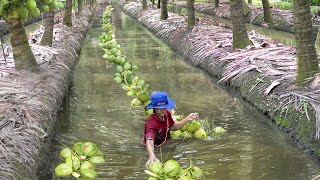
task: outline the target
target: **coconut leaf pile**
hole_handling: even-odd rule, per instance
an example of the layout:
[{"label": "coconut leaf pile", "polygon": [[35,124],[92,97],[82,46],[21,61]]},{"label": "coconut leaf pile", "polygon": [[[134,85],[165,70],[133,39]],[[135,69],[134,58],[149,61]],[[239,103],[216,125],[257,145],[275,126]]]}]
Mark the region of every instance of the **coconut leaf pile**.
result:
[{"label": "coconut leaf pile", "polygon": [[52,126],[55,121],[55,116],[60,109],[68,81],[68,75],[73,64],[77,58],[77,53],[80,49],[83,35],[89,24],[89,16],[92,12],[87,9],[83,11],[87,17],[81,19],[73,19],[78,26],[77,29],[67,29],[61,25],[56,30],[61,32],[61,36],[62,41],[54,43],[53,47],[44,47],[37,45],[33,45],[39,55],[36,58],[39,63],[39,72],[35,73],[26,71],[18,71],[1,63],[0,72],[0,145],[0,175],[2,179],[21,179],[26,178],[33,179],[37,179],[37,169],[36,165],[39,165],[43,157],[42,150],[44,143],[48,141],[48,134],[52,133]]},{"label": "coconut leaf pile", "polygon": [[59,154],[60,156],[65,162],[60,164],[56,166],[54,171],[56,176],[61,177],[71,176],[71,175],[76,178],[85,178],[92,179],[97,177],[97,173],[94,169],[94,165],[97,164],[101,164],[105,162],[104,154],[98,149],[97,145],[91,142],[78,142],[74,144],[72,149],[71,149],[67,147],[61,150]]}]

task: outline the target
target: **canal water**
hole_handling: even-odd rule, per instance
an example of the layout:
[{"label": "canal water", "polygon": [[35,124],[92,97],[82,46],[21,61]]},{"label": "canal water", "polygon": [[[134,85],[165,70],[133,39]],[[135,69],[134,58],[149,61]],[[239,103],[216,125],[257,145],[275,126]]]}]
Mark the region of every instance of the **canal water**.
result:
[{"label": "canal water", "polygon": [[[116,9],[114,9],[112,17],[116,41],[121,45],[123,52],[133,64],[138,65],[137,75],[151,84],[151,90],[158,91],[167,91],[169,95],[177,104],[176,113],[186,115],[192,112],[198,112],[201,118],[207,118],[212,125],[224,127],[228,131],[223,135],[214,137],[209,140],[195,139],[173,140],[156,150],[157,157],[162,160],[175,159],[184,167],[188,167],[190,159],[205,172],[207,180],[271,180],[275,179],[284,180],[303,180],[310,179],[320,173],[320,164],[293,144],[286,134],[279,131],[270,120],[241,99],[236,93],[226,87],[219,85],[206,74],[191,66],[162,42],[128,16]],[[146,119],[143,108],[129,106],[132,98],[127,96],[120,86],[113,82],[115,67],[102,59],[103,51],[99,46],[99,37],[101,33],[100,20],[107,4],[99,4],[83,47],[79,61],[75,67],[71,82],[70,93],[55,129],[52,152],[52,168],[63,161],[58,156],[59,151],[66,146],[70,147],[75,143],[89,141],[97,144],[101,151],[105,153],[106,163],[95,166],[98,173],[98,179],[147,179],[148,176],[144,173],[147,154],[144,148],[139,144],[143,134],[144,123]],[[56,176],[51,179],[60,179]]]}]

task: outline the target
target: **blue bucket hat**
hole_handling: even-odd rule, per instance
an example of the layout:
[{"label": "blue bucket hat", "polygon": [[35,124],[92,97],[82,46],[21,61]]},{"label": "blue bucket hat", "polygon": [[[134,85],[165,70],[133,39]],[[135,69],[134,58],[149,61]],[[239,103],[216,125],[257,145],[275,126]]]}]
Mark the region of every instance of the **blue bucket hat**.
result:
[{"label": "blue bucket hat", "polygon": [[152,93],[150,97],[151,101],[151,102],[147,107],[147,109],[165,109],[165,108],[170,110],[174,109],[176,105],[174,101],[169,99],[167,93],[165,92],[154,92],[156,93]]}]

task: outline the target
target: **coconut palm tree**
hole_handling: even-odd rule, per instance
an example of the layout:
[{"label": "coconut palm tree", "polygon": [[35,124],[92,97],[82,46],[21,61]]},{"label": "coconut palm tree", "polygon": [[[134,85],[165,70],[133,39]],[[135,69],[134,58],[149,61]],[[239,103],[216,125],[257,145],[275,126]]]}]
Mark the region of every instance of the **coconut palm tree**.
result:
[{"label": "coconut palm tree", "polygon": [[81,13],[81,12],[83,8],[83,0],[77,0],[78,8],[78,14],[80,17]]},{"label": "coconut palm tree", "polygon": [[262,0],[263,9],[264,17],[264,21],[269,24],[272,24],[273,22],[271,13],[270,8],[270,6],[268,0]]},{"label": "coconut palm tree", "polygon": [[142,0],[143,10],[147,9],[147,0]]},{"label": "coconut palm tree", "polygon": [[167,2],[169,0],[161,0],[161,15],[160,19],[162,20],[166,20],[168,17]]},{"label": "coconut palm tree", "polygon": [[72,27],[72,0],[66,0],[65,16],[64,17],[63,22],[64,20],[64,25],[69,26],[67,27]]},{"label": "coconut palm tree", "polygon": [[195,24],[195,19],[194,4],[194,0],[187,0],[187,29],[190,30],[192,29]]},{"label": "coconut palm tree", "polygon": [[234,49],[239,48],[244,48],[251,44],[246,30],[244,13],[243,6],[243,1],[241,0],[230,0],[231,17],[232,21],[233,29],[232,27],[233,33],[233,47]]},{"label": "coconut palm tree", "polygon": [[28,38],[21,20],[19,19],[12,19],[6,22],[9,24],[10,38],[14,58],[15,66],[16,69],[20,69],[29,70],[33,71],[37,69],[37,63],[30,46],[28,42]]},{"label": "coconut palm tree", "polygon": [[219,5],[219,0],[214,0],[215,7],[218,7]]},{"label": "coconut palm tree", "polygon": [[314,44],[314,40],[312,34],[312,25],[310,9],[310,0],[293,0],[294,24],[295,29],[296,49],[297,72],[296,83],[297,85],[301,85],[305,83],[305,80],[313,76],[314,74],[319,72],[319,63],[317,59],[317,56]]},{"label": "coconut palm tree", "polygon": [[40,44],[46,46],[50,46],[50,47],[52,46],[53,38],[53,33],[54,17],[54,10],[50,10],[47,14],[47,18],[44,21],[45,26],[45,30],[42,38]]}]

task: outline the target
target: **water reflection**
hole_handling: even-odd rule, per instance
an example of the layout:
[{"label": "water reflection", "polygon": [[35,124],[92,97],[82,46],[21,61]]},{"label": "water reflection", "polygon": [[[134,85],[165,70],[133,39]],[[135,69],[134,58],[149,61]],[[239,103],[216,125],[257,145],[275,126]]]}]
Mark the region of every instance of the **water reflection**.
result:
[{"label": "water reflection", "polygon": [[[227,180],[274,179],[307,179],[317,174],[320,170],[319,166],[315,161],[292,144],[290,139],[275,128],[268,119],[240,99],[234,94],[215,84],[207,75],[185,63],[183,59],[172,52],[170,48],[152,36],[142,27],[138,25],[130,18],[115,9],[113,16],[113,22],[115,29],[116,39],[123,48],[123,53],[140,68],[137,72],[138,76],[150,83],[153,90],[167,91],[172,99],[176,101],[177,106],[176,111],[186,115],[192,112],[199,112],[202,118],[208,118],[212,124],[226,128],[228,132],[221,136],[213,137],[209,140],[199,140],[187,139],[175,141],[171,141],[156,151],[157,157],[163,160],[174,158],[184,167],[188,167],[190,158],[194,163],[206,172],[207,179]],[[142,108],[130,107],[131,97],[127,97],[122,88],[113,82],[114,67],[101,58],[103,52],[98,45],[98,41],[100,30],[96,24],[89,32],[82,50],[79,63],[75,66],[69,105],[62,115],[59,126],[56,130],[53,152],[53,165],[57,165],[60,161],[57,155],[63,144],[70,146],[78,141],[91,141],[97,144],[106,155],[106,163],[96,167],[99,174],[99,179],[147,179],[144,172],[147,155],[144,148],[139,145],[143,131],[143,125],[146,118]],[[104,7],[99,7],[95,18],[99,18],[104,11]]]}]

